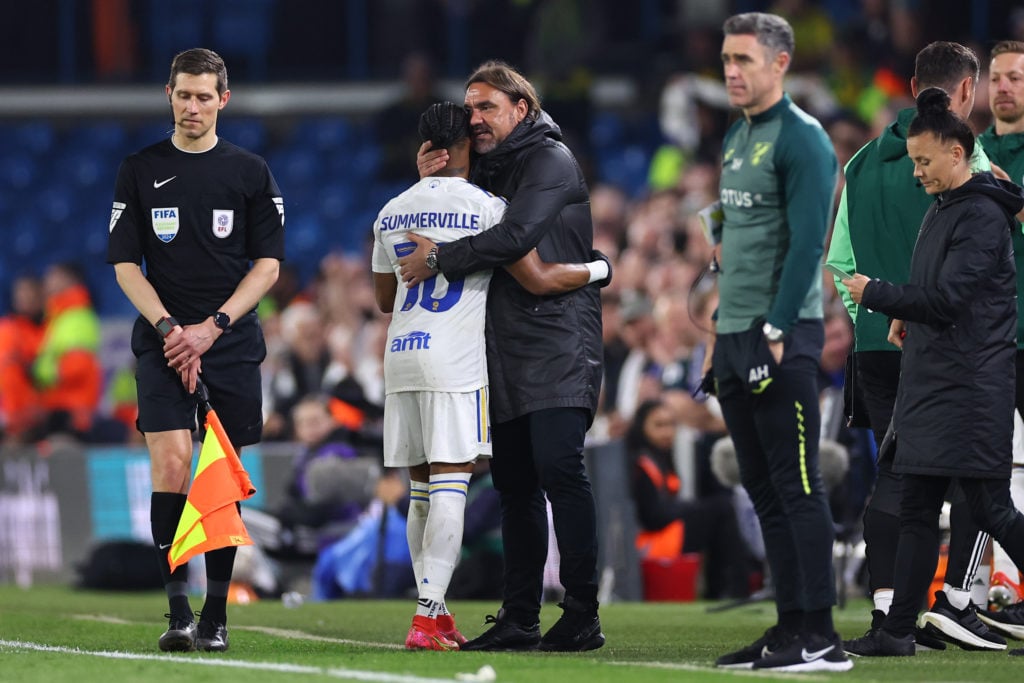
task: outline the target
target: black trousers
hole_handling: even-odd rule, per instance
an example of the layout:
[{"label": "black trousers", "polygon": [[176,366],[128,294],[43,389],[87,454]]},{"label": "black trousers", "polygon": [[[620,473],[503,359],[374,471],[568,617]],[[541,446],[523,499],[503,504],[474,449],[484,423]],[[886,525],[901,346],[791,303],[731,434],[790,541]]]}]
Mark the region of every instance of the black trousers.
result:
[{"label": "black trousers", "polygon": [[[896,558],[899,535],[898,522],[902,492],[902,476],[893,471],[892,455],[879,455],[875,486],[864,513],[864,534],[868,572],[868,587],[870,592],[895,587]],[[876,442],[880,445],[893,415],[900,376],[901,353],[893,351],[857,352],[857,380]],[[947,493],[951,503],[950,544],[945,581],[955,588],[969,589],[979,566],[988,537],[973,520],[962,491],[954,482]]]},{"label": "black trousers", "polygon": [[[903,486],[893,604],[884,625],[885,630],[901,637],[913,631],[918,612],[925,599],[937,563],[939,547],[939,514],[951,478],[908,474],[903,474]],[[1011,499],[1008,478],[996,479],[958,478],[958,482],[975,523],[999,542],[1019,569],[1024,569],[1024,515],[1017,511]]]},{"label": "black trousers", "polygon": [[[817,375],[824,335],[821,320],[801,320],[786,337],[781,365],[771,360],[760,326],[745,332],[717,335],[713,361],[723,415],[736,449],[741,478],[757,512],[765,544],[766,555],[776,589],[776,603],[779,613],[816,611],[832,607],[836,601],[832,553],[835,530],[819,470],[818,449],[820,426]],[[765,385],[759,370],[767,363],[772,381]]]},{"label": "black trousers", "polygon": [[533,412],[510,421],[493,426],[491,471],[495,489],[500,493],[505,566],[503,607],[513,621],[526,624],[537,623],[543,595],[543,571],[549,545],[545,492],[551,504],[554,530],[560,555],[560,579],[567,595],[587,603],[595,603],[597,594],[597,540],[595,503],[583,460],[584,439],[588,425],[588,412],[581,408],[552,408]]}]

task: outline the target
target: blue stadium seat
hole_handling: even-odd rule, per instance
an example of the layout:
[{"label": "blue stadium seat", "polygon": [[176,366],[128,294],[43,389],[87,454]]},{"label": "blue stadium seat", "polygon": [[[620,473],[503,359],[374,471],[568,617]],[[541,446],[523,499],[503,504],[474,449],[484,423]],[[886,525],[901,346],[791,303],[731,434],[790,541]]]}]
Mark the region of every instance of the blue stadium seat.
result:
[{"label": "blue stadium seat", "polygon": [[174,131],[174,125],[169,116],[163,119],[145,122],[137,126],[130,132],[128,146],[126,154],[135,152],[143,148],[163,140],[170,138]]},{"label": "blue stadium seat", "polygon": [[29,189],[35,181],[38,173],[38,165],[35,160],[30,154],[22,152],[5,155],[0,158],[0,186],[7,191],[19,192]]},{"label": "blue stadium seat", "polygon": [[344,146],[350,146],[358,142],[353,125],[345,118],[338,115],[328,117],[308,117],[295,124],[288,144],[293,148],[303,148],[322,153],[329,153],[337,151]]},{"label": "blue stadium seat", "polygon": [[52,174],[62,182],[73,184],[75,187],[90,189],[107,193],[111,192],[122,155],[120,151],[106,150],[91,150],[76,148],[69,151],[63,156],[55,161],[55,169]]},{"label": "blue stadium seat", "polygon": [[218,118],[217,129],[218,136],[250,151],[261,155],[265,152],[267,135],[265,125],[261,119],[252,117],[245,117],[235,118],[230,117]]},{"label": "blue stadium seat", "polygon": [[125,125],[121,123],[91,122],[78,125],[67,131],[62,140],[62,145],[66,152],[91,151],[95,150],[123,156],[127,152],[128,132]]},{"label": "blue stadium seat", "polygon": [[306,148],[292,147],[272,153],[268,160],[273,174],[284,192],[286,188],[296,188],[300,186],[319,185],[322,168],[321,157],[316,153]]},{"label": "blue stadium seat", "polygon": [[34,121],[30,122],[4,125],[0,139],[0,154],[4,155],[14,152],[23,152],[38,156],[48,154],[54,147],[57,137],[54,127],[48,121]]},{"label": "blue stadium seat", "polygon": [[51,230],[50,226],[58,226],[70,220],[74,208],[74,197],[65,184],[51,182],[46,184],[42,190],[36,194],[34,204],[36,208],[36,215],[40,221],[40,227],[45,230]]},{"label": "blue stadium seat", "polygon": [[620,148],[605,151],[598,154],[598,174],[600,180],[615,185],[632,197],[636,197],[646,189],[649,163],[652,154],[642,145],[626,145]]},{"label": "blue stadium seat", "polygon": [[596,112],[592,119],[590,133],[590,143],[596,149],[602,150],[620,146],[623,138],[624,126],[619,116],[611,112]]},{"label": "blue stadium seat", "polygon": [[210,4],[212,11],[212,45],[225,59],[230,64],[235,64],[234,57],[242,57],[248,70],[247,80],[258,82],[266,80],[267,55],[271,41],[271,23],[273,6],[276,0],[219,0]]}]

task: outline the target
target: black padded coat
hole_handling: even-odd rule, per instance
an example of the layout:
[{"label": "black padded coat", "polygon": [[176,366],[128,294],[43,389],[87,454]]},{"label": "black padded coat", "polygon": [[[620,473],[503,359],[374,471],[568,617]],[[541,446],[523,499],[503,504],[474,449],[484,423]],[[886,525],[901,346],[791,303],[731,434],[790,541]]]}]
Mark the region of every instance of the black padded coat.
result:
[{"label": "black padded coat", "polygon": [[995,179],[990,173],[979,173],[958,188],[938,195],[923,219],[912,259],[909,283],[901,286],[875,280],[865,287],[862,305],[908,322],[894,420],[896,438],[895,471],[923,475],[983,478],[1010,477],[1015,383],[1016,275],[1010,231],[1022,229],[1013,217],[1024,205],[1024,192],[1016,184]]},{"label": "black padded coat", "polygon": [[561,130],[543,111],[537,120],[524,119],[493,151],[473,159],[472,182],[510,201],[502,223],[482,233],[439,246],[438,263],[446,278],[452,280],[482,269],[494,268],[487,301],[486,337],[492,419],[499,424],[537,410],[558,407],[584,407],[594,419],[602,375],[602,325],[599,287],[595,284],[561,295],[535,296],[526,291],[501,266],[513,263],[536,247],[544,262],[588,262],[591,258],[593,232],[588,189],[575,157],[561,141]]}]

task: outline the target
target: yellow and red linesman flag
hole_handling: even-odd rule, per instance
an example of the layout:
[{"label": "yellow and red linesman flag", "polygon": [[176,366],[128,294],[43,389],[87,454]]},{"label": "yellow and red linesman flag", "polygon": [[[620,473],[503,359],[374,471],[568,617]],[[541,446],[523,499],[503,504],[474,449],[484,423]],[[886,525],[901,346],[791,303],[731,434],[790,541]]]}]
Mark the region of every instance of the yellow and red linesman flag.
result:
[{"label": "yellow and red linesman flag", "polygon": [[252,545],[240,515],[236,503],[252,496],[256,491],[215,412],[209,409],[206,420],[207,429],[201,449],[196,471],[172,545],[167,554],[171,572],[197,554],[229,546]]}]

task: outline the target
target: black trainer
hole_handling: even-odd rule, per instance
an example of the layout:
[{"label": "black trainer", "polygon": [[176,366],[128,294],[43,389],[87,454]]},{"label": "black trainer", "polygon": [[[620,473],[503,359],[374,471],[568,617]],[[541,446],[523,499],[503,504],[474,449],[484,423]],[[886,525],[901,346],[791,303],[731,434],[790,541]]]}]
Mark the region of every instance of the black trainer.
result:
[{"label": "black trainer", "polygon": [[978,610],[977,614],[980,619],[993,629],[1007,636],[1020,640],[1024,640],[1024,602],[1019,602],[1005,607],[999,611]]},{"label": "black trainer", "polygon": [[903,657],[916,655],[915,637],[912,633],[901,637],[892,634],[882,628],[877,628],[868,631],[864,636],[855,639],[843,641],[842,645],[845,652],[850,655],[868,657]]},{"label": "black trainer", "polygon": [[936,591],[932,608],[922,614],[917,625],[930,633],[968,650],[1006,650],[1006,642],[1002,637],[993,632],[980,620],[973,604],[968,604],[963,610],[957,610],[950,604],[944,591]]},{"label": "black trainer", "polygon": [[542,651],[551,651],[574,652],[598,649],[605,644],[605,637],[602,632],[597,603],[587,603],[567,595],[563,602],[557,603],[563,610],[563,614],[558,620],[544,635],[538,647]]},{"label": "black trainer", "polygon": [[225,624],[223,623],[200,619],[197,626],[196,645],[197,650],[209,652],[223,652],[227,650],[229,646],[228,632]]},{"label": "black trainer", "polygon": [[158,643],[160,650],[169,652],[174,651],[188,652],[194,650],[196,646],[196,636],[197,626],[191,615],[180,617],[165,613],[164,617],[169,619],[168,629],[160,637]]},{"label": "black trainer", "polygon": [[792,672],[832,671],[839,672],[852,670],[853,664],[844,651],[842,642],[836,632],[827,637],[815,634],[799,636],[789,641],[787,645],[780,650],[753,662],[752,669],[757,670]]},{"label": "black trainer", "polygon": [[460,649],[464,651],[527,651],[537,649],[541,639],[540,626],[538,621],[528,626],[511,621],[503,607],[498,612],[497,616],[487,615],[484,624],[494,624],[489,629],[479,636],[460,645]]},{"label": "black trainer", "polygon": [[766,630],[763,635],[748,646],[721,656],[715,662],[715,667],[726,668],[751,668],[754,662],[769,656],[782,649],[794,636],[783,631],[777,624]]},{"label": "black trainer", "polygon": [[[922,650],[942,650],[946,649],[946,642],[940,638],[929,633],[927,629],[921,629],[915,628],[913,631],[913,641],[917,649]],[[856,643],[862,639],[881,629],[886,620],[886,613],[880,609],[871,609],[871,627],[862,637],[843,641],[843,648],[847,654],[854,654],[846,644],[850,643],[852,647],[857,647]]]}]

